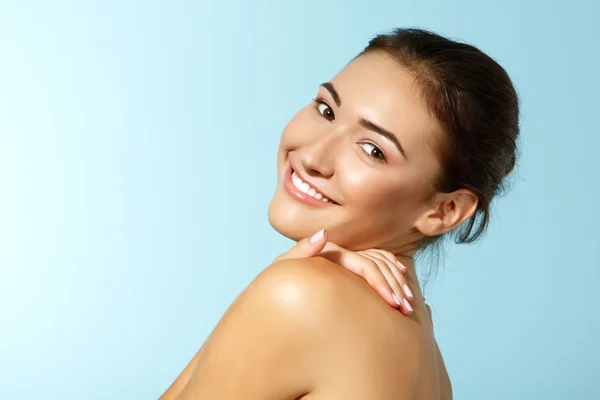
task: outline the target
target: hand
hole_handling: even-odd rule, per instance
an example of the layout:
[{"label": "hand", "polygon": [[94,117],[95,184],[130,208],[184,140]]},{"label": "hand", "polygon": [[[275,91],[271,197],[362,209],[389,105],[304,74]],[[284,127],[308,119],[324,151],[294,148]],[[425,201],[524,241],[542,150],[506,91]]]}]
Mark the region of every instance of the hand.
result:
[{"label": "hand", "polygon": [[375,249],[354,252],[327,241],[327,234],[326,230],[321,230],[310,238],[306,238],[300,241],[285,253],[276,258],[274,262],[292,258],[303,258],[319,255],[332,261],[353,272],[364,279],[392,306],[400,309],[403,314],[410,315],[413,311],[409,302],[414,298],[412,293],[403,274],[408,269],[400,263],[392,253],[383,250]]}]

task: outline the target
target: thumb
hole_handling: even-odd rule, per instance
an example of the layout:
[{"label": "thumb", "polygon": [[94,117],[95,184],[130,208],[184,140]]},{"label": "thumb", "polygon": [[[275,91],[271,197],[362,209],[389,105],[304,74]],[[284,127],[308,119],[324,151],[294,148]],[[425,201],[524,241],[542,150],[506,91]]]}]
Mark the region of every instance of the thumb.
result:
[{"label": "thumb", "polygon": [[311,257],[319,254],[325,247],[327,243],[327,230],[322,229],[310,237],[303,239],[300,241],[289,250],[275,259],[275,261],[279,261],[292,258],[298,258]]}]

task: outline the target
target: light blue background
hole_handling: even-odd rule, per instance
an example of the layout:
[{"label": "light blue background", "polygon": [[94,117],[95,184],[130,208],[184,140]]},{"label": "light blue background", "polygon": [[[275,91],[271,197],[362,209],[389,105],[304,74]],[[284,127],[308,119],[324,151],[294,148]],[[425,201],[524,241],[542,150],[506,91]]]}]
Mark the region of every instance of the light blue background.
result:
[{"label": "light blue background", "polygon": [[292,244],[269,227],[265,213],[275,184],[275,154],[281,130],[294,113],[313,97],[319,83],[328,79],[365,45],[373,34],[398,26],[420,26],[476,45],[500,61],[512,76],[522,98],[522,157],[512,192],[498,202],[488,235],[478,245],[451,247],[437,280],[427,286],[427,297],[434,310],[437,337],[453,382],[456,399],[600,399],[599,326],[600,266],[598,201],[600,184],[598,113],[600,85],[599,6],[591,1],[538,1],[367,1],[291,2],[96,1],[0,1],[0,399],[156,399],[163,393],[191,358],[232,300],[263,267]]}]

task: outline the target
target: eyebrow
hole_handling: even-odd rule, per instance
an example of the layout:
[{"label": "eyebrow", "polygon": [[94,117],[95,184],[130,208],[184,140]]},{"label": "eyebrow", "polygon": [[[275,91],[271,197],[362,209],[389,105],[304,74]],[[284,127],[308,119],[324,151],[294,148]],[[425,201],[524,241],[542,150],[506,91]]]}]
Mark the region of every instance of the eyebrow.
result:
[{"label": "eyebrow", "polygon": [[360,117],[359,124],[365,128],[375,132],[393,142],[396,147],[401,153],[404,157],[404,158],[408,160],[406,153],[403,148],[400,142],[394,134],[388,130],[372,122]]},{"label": "eyebrow", "polygon": [[[404,157],[404,158],[408,160],[406,153],[403,148],[400,142],[394,134],[388,130],[374,123],[363,118],[359,118],[359,124],[365,128],[369,130],[373,131],[393,142],[396,147]],[[319,85],[327,90],[328,90],[337,106],[340,107],[342,103],[340,97],[338,93],[331,82],[326,82]]]},{"label": "eyebrow", "polygon": [[322,87],[328,90],[337,106],[338,107],[340,107],[342,103],[341,104],[341,99],[338,93],[331,82],[326,82],[319,85]]}]

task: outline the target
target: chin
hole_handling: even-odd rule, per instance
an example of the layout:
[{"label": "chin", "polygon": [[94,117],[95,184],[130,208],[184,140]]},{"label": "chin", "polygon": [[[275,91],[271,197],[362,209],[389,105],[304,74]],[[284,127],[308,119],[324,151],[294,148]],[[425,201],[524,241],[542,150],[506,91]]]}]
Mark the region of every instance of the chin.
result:
[{"label": "chin", "polygon": [[271,219],[269,219],[269,222],[272,227],[280,234],[285,237],[296,242],[297,242],[303,239],[303,237],[300,233],[293,229],[289,229],[289,227],[284,224],[279,224],[275,222]]},{"label": "chin", "polygon": [[[287,212],[282,205],[279,204],[275,198],[271,202],[268,211],[268,219],[271,226],[280,234],[294,241],[299,241],[308,236],[312,233],[306,233],[307,230],[303,223],[297,218],[294,213]],[[319,230],[319,227],[315,232]]]},{"label": "chin", "polygon": [[282,193],[281,189],[276,191],[272,199],[268,209],[268,217],[270,225],[278,232],[282,235],[294,241],[298,241],[311,236],[323,228],[330,228],[323,223],[330,220],[329,211],[324,209],[319,210],[308,208],[306,206],[297,204],[294,200],[289,199],[287,193]]}]

